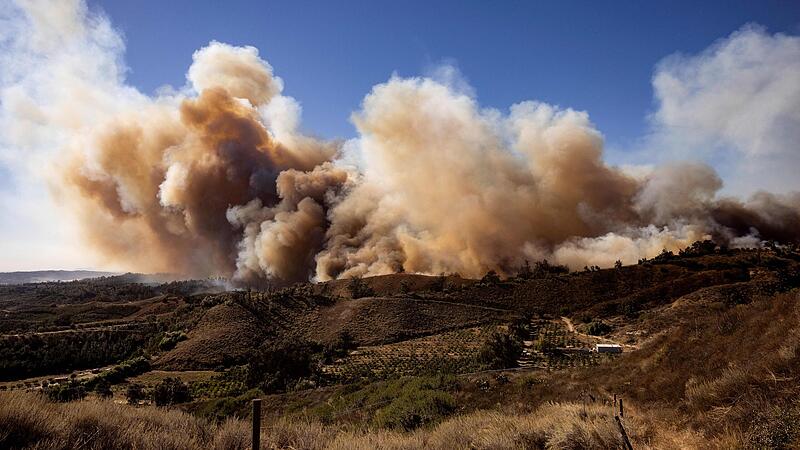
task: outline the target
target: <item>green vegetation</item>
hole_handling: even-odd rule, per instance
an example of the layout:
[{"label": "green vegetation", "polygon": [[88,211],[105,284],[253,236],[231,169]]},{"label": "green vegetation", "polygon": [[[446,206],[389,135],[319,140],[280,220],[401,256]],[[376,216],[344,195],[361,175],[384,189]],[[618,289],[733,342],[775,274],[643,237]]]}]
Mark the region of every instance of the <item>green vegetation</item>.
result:
[{"label": "green vegetation", "polygon": [[148,359],[142,356],[140,356],[125,361],[120,364],[115,366],[108,370],[103,372],[87,382],[91,386],[97,383],[119,384],[128,378],[135,376],[150,370],[150,364]]},{"label": "green vegetation", "polygon": [[459,389],[457,379],[451,375],[437,375],[439,376],[405,377],[394,380],[369,384],[362,386],[355,385],[349,390],[312,410],[312,416],[326,423],[334,423],[343,416],[357,412],[372,417],[371,421],[374,426],[393,429],[408,430],[437,423],[455,411],[455,401],[451,392]]},{"label": "green vegetation", "polygon": [[320,345],[299,341],[292,342],[270,343],[261,347],[250,356],[248,363],[248,372],[246,382],[249,388],[258,388],[268,393],[285,391],[301,379],[310,378],[318,374],[318,362],[316,356],[321,350]]},{"label": "green vegetation", "polygon": [[163,406],[188,402],[191,398],[188,386],[178,378],[174,378],[168,377],[153,388],[151,395],[154,404],[158,406]]},{"label": "green vegetation", "polygon": [[518,366],[518,361],[522,353],[523,346],[518,337],[508,333],[493,333],[487,340],[479,351],[479,361],[483,363],[488,369],[495,369],[512,368]]},{"label": "green vegetation", "polygon": [[135,405],[146,398],[144,388],[141,384],[135,383],[131,383],[128,387],[126,391],[126,397],[129,404]]},{"label": "green vegetation", "polygon": [[587,333],[594,336],[600,336],[608,334],[612,331],[612,327],[606,323],[602,321],[593,321],[587,325]]},{"label": "green vegetation", "polygon": [[84,384],[74,380],[70,380],[69,382],[51,385],[45,388],[45,393],[50,400],[60,402],[68,402],[83,399],[87,394]]},{"label": "green vegetation", "polygon": [[219,422],[232,418],[242,418],[246,417],[250,410],[250,402],[255,398],[259,398],[265,394],[258,388],[248,390],[238,395],[220,397],[201,403],[194,413],[201,417]]},{"label": "green vegetation", "polygon": [[177,343],[187,339],[186,333],[182,331],[176,331],[174,332],[169,332],[165,333],[158,343],[158,349],[162,351],[166,351],[170,350],[175,347]]},{"label": "green vegetation", "polygon": [[119,362],[131,356],[146,344],[154,330],[154,324],[139,324],[135,329],[114,329],[83,331],[70,331],[46,334],[0,336],[0,380],[4,380],[50,374],[67,372],[78,369],[98,367]]},{"label": "green vegetation", "polygon": [[192,398],[217,398],[236,397],[243,393],[247,388],[246,384],[248,373],[248,366],[235,366],[222,373],[215,375],[209,380],[189,382],[189,387]]}]

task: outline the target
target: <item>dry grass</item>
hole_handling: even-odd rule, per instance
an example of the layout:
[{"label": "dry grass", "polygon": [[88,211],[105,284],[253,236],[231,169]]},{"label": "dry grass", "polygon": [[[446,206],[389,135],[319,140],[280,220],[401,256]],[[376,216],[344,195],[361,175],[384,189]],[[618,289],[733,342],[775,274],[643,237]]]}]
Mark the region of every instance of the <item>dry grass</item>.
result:
[{"label": "dry grass", "polygon": [[[409,433],[379,430],[346,430],[313,422],[280,420],[269,425],[261,432],[264,448],[323,449],[445,449],[460,448],[483,449],[523,449],[527,448],[592,449],[621,448],[620,437],[607,408],[590,404],[584,413],[583,405],[550,403],[529,414],[513,415],[498,412],[482,411],[452,418],[430,429],[422,429]],[[247,449],[250,443],[249,423],[233,419],[215,424],[179,411],[146,407],[138,408],[101,401],[88,401],[55,405],[34,394],[14,392],[0,395],[0,448],[19,448],[43,450],[70,449]]]},{"label": "dry grass", "polygon": [[14,392],[3,394],[0,398],[0,448],[25,448],[41,450],[70,449],[195,449],[206,448],[229,449],[244,449],[249,442],[243,442],[240,437],[242,428],[230,423],[217,426],[179,411],[150,408],[137,408],[101,401],[87,401],[63,404],[54,404],[35,394]]}]

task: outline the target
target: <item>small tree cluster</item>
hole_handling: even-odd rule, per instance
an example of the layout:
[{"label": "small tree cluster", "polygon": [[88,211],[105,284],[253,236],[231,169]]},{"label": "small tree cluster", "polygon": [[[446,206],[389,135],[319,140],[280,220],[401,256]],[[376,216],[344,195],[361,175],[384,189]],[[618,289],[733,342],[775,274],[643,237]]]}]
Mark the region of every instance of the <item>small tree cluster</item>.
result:
[{"label": "small tree cluster", "polygon": [[49,385],[44,391],[50,400],[60,402],[64,402],[80,400],[87,396],[87,393],[83,383],[73,379],[66,383],[56,384]]},{"label": "small tree cluster", "polygon": [[702,241],[696,241],[688,247],[684,249],[679,251],[679,256],[688,257],[696,257],[714,254],[717,248],[717,246],[713,241],[709,240],[704,240]]},{"label": "small tree cluster", "polygon": [[481,348],[478,357],[480,362],[489,368],[494,369],[500,369],[518,367],[518,359],[522,356],[523,346],[521,341],[511,334],[499,333],[493,333],[487,340]]},{"label": "small tree cluster", "polygon": [[499,283],[500,282],[500,278],[498,274],[493,270],[490,270],[483,276],[480,282],[481,284],[486,285],[494,285]]},{"label": "small tree cluster", "polygon": [[551,264],[548,260],[544,259],[544,260],[535,262],[532,267],[527,259],[525,260],[522,266],[518,270],[517,277],[524,279],[544,278],[552,275],[567,274],[569,273],[569,268],[563,265]]},{"label": "small tree cluster", "polygon": [[307,378],[316,375],[318,371],[318,361],[314,356],[322,350],[319,345],[301,341],[291,341],[289,342],[268,344],[253,352],[248,359],[248,371],[246,383],[251,388],[258,388],[267,393],[281,392],[285,391],[297,381],[302,378]]},{"label": "small tree cluster", "polygon": [[602,335],[608,334],[612,330],[611,326],[604,322],[600,321],[592,321],[587,327],[587,332],[588,334],[597,336]]},{"label": "small tree cluster", "polygon": [[374,292],[371,287],[368,286],[360,276],[355,276],[350,279],[348,286],[348,290],[350,291],[351,297],[355,299],[365,297],[373,296]]},{"label": "small tree cluster", "polygon": [[151,394],[153,402],[158,406],[164,406],[181,403],[185,403],[191,399],[191,397],[188,386],[179,378],[168,377],[155,386]]},{"label": "small tree cluster", "polygon": [[352,335],[348,331],[343,331],[338,334],[336,339],[324,347],[323,352],[323,357],[328,362],[335,358],[346,356],[348,351],[357,347],[357,345]]}]

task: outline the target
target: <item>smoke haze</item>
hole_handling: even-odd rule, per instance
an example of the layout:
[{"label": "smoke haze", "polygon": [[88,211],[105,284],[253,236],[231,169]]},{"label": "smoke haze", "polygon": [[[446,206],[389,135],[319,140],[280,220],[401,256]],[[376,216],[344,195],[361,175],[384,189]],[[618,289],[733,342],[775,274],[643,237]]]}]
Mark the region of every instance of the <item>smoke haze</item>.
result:
[{"label": "smoke haze", "polygon": [[[82,2],[64,2],[59,24],[42,16],[43,2],[22,2],[13,23],[23,30],[7,39],[2,62],[14,61],[14,71],[4,72],[2,128],[9,131],[5,147],[37,154],[36,158],[6,151],[5,160],[50,161],[55,169],[44,174],[67,215],[76,218],[84,241],[108,262],[141,272],[179,272],[195,276],[224,275],[246,282],[268,279],[285,282],[401,272],[438,274],[444,272],[477,278],[490,270],[510,274],[525,261],[545,258],[577,269],[586,265],[612,266],[616,260],[629,263],[708,238],[733,246],[757,245],[762,240],[800,241],[800,194],[756,192],[744,200],[719,195],[724,182],[710,166],[697,162],[669,162],[647,171],[622,170],[603,161],[603,137],[585,113],[528,100],[514,105],[506,112],[481,107],[470,90],[452,81],[394,77],[372,88],[351,118],[359,134],[346,146],[359,152],[360,164],[345,163],[343,142],[322,140],[299,132],[300,104],[282,94],[283,82],[254,47],[236,47],[214,42],[194,53],[185,88],[150,98],[123,84],[120,40],[104,18],[91,15]],[[662,122],[690,121],[708,129],[710,121],[680,117],[682,105],[664,100]],[[68,34],[67,52],[55,51],[49,46]],[[780,107],[790,115],[797,117],[800,107],[796,100]],[[746,30],[730,38],[762,38],[760,30]],[[666,100],[670,80],[658,78],[659,94]],[[726,137],[748,148],[748,137],[728,133]]]}]

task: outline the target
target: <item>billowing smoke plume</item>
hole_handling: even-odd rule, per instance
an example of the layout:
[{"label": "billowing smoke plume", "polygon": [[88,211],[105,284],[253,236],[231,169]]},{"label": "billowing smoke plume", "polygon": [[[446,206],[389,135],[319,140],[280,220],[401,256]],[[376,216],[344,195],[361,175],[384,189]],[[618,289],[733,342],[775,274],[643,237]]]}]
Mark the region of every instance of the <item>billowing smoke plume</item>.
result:
[{"label": "billowing smoke plume", "polygon": [[236,48],[215,42],[196,53],[188,76],[196,95],[153,103],[141,110],[121,113],[91,131],[89,146],[71,154],[63,174],[63,189],[71,190],[70,201],[75,203],[91,232],[85,233],[104,254],[129,261],[148,270],[176,271],[194,274],[234,273],[246,278],[261,275],[290,280],[308,278],[314,255],[322,248],[328,195],[334,195],[347,180],[347,173],[330,164],[337,146],[290,132],[288,142],[279,142],[267,127],[270,116],[259,110],[281,94],[281,80],[273,76],[270,66],[259,58],[255,48]]},{"label": "billowing smoke plume", "polygon": [[[491,269],[508,274],[527,260],[548,259],[574,267],[589,265],[611,266],[618,258],[627,264],[707,238],[734,245],[751,245],[765,239],[800,241],[800,194],[775,195],[759,192],[746,201],[718,196],[723,183],[712,168],[699,163],[670,163],[638,176],[603,162],[603,139],[585,113],[534,102],[514,104],[508,113],[481,108],[468,90],[427,78],[393,78],[373,88],[352,118],[359,135],[347,146],[360,152],[360,165],[350,166],[341,161],[341,143],[320,140],[298,132],[299,105],[282,94],[283,83],[253,47],[234,47],[214,42],[195,53],[185,89],[150,98],[117,84],[111,91],[125,93],[125,101],[102,109],[102,116],[68,125],[52,122],[63,132],[60,148],[51,156],[59,168],[51,178],[60,200],[78,216],[89,244],[109,260],[136,270],[231,276],[243,281],[268,280],[292,281],[404,272],[432,273],[455,272],[476,278]],[[23,114],[5,113],[5,123],[22,122]],[[94,33],[101,32],[79,16],[75,22]],[[30,79],[12,85],[24,91]],[[108,100],[108,89],[93,97]]]}]

